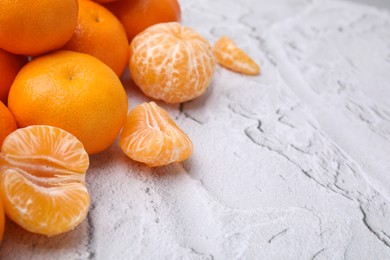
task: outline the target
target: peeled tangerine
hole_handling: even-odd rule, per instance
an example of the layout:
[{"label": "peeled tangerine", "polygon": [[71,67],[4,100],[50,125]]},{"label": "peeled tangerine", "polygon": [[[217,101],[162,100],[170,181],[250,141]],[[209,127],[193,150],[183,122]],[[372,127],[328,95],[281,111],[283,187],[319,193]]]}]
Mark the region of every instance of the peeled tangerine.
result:
[{"label": "peeled tangerine", "polygon": [[168,103],[181,103],[196,98],[205,92],[211,81],[216,65],[211,46],[207,40],[191,29],[176,22],[162,23],[150,27],[135,37],[132,41],[130,47],[130,55],[129,68],[132,78],[135,83],[147,96],[164,101]]},{"label": "peeled tangerine", "polygon": [[135,161],[142,162],[151,167],[162,166],[174,162],[179,162],[188,158],[193,153],[193,144],[187,135],[178,127],[165,110],[161,108],[154,102],[140,104],[129,112],[125,125],[120,136],[120,146],[126,155]]},{"label": "peeled tangerine", "polygon": [[217,63],[231,70],[245,74],[252,75],[256,75],[260,74],[260,68],[258,64],[251,58],[241,49],[227,36],[223,36],[215,43],[214,48],[214,52]]},{"label": "peeled tangerine", "polygon": [[90,203],[90,198],[85,183],[85,173],[89,165],[89,158],[81,142],[72,135],[60,128],[40,125],[37,125],[19,129],[10,134],[3,142],[0,155],[0,172],[1,176],[0,191],[5,211],[8,217],[28,231],[51,236],[67,232],[82,222],[86,217]]}]

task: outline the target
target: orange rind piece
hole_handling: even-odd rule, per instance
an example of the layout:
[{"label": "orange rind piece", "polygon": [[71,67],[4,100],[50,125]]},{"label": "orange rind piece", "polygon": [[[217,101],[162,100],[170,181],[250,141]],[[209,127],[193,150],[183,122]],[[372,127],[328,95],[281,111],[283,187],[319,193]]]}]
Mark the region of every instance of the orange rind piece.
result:
[{"label": "orange rind piece", "polygon": [[258,64],[251,58],[241,49],[227,36],[223,36],[215,43],[214,48],[214,53],[217,63],[224,67],[225,67],[233,71],[249,75],[260,75],[260,68]]},{"label": "orange rind piece", "polygon": [[51,236],[66,232],[74,228],[84,220],[87,214],[90,203],[90,197],[85,184],[85,174],[89,165],[89,157],[82,144],[74,136],[59,128],[50,126],[35,125],[16,130],[5,139],[2,146],[0,156],[0,172],[1,176],[0,191],[6,214],[11,220],[30,232]]},{"label": "orange rind piece", "polygon": [[161,108],[154,102],[140,104],[129,112],[125,125],[120,136],[120,146],[124,153],[132,159],[136,161],[144,163],[151,167],[163,166],[175,162],[179,162],[188,158],[193,153],[193,144],[189,138],[176,124],[165,110]]}]

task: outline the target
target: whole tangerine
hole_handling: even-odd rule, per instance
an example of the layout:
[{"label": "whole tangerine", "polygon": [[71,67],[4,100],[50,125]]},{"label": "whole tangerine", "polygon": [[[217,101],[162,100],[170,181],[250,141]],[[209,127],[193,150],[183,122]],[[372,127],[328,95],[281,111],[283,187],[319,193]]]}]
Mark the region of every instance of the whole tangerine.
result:
[{"label": "whole tangerine", "polygon": [[33,56],[42,54],[54,50],[63,46],[71,37],[77,24],[78,8],[78,4],[77,0],[63,0],[59,1],[47,0],[37,0],[31,1],[25,0],[21,1],[7,0],[2,0],[0,3],[0,47],[8,51],[13,53]]},{"label": "whole tangerine", "polygon": [[127,39],[125,30],[119,20],[108,10],[102,6],[94,2],[86,0],[79,0],[79,13],[78,22],[74,34],[70,40],[62,49],[85,53],[89,54],[96,57],[112,68],[119,77],[123,72],[128,62],[129,52],[129,43]]},{"label": "whole tangerine", "polygon": [[8,96],[9,90],[16,76],[19,71],[28,61],[26,56],[22,56],[10,53],[4,50],[0,49],[0,69],[1,73],[0,80],[0,101],[6,104]]},{"label": "whole tangerine", "polygon": [[135,36],[154,24],[169,22],[179,22],[181,19],[181,11],[180,6],[177,0],[120,0],[105,5],[111,12],[115,14],[122,23],[126,31],[129,41],[131,41]]},{"label": "whole tangerine", "polygon": [[105,64],[91,55],[67,51],[57,51],[35,59],[22,68],[15,80],[10,90],[8,102],[9,108],[13,114],[19,127],[24,127],[32,125],[49,125],[61,128],[76,136],[83,144],[89,154],[101,152],[111,145],[125,122],[127,111],[127,97],[124,89],[117,75]]},{"label": "whole tangerine", "polygon": [[147,96],[164,101],[168,103],[181,103],[196,98],[205,92],[211,81],[216,65],[211,45],[207,40],[193,30],[173,21],[172,23],[162,23],[150,27],[133,39],[130,46],[130,56],[129,67],[132,79],[135,83]]},{"label": "whole tangerine", "polygon": [[15,120],[13,116],[6,106],[0,101],[0,148],[5,138],[12,132],[17,129],[17,126]]}]

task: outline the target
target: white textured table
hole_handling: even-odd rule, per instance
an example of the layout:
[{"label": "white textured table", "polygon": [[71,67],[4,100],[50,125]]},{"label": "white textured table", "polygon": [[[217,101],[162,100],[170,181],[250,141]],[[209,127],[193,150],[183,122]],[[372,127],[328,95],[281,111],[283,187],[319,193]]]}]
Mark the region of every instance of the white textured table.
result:
[{"label": "white textured table", "polygon": [[[122,154],[117,143],[104,153],[92,157],[87,179],[92,199],[92,204],[87,220],[72,232],[51,238],[30,234],[9,221],[0,253],[0,259],[302,259],[390,259],[390,13],[372,8],[337,1],[285,0],[187,0],[182,0],[183,23],[196,29],[213,42],[223,34],[229,35],[254,58],[260,62],[263,72],[260,77],[243,76],[218,67],[212,85],[204,96],[180,106],[164,106],[194,141],[195,154],[183,163],[157,169],[152,169],[133,162]],[[124,76],[123,81],[128,91],[130,108],[147,99],[130,82],[129,77]]]}]

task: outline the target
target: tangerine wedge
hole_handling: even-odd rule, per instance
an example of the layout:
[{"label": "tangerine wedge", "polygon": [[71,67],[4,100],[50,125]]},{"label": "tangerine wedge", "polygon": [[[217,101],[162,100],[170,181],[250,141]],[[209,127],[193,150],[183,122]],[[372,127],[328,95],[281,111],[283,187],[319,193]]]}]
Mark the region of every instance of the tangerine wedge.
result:
[{"label": "tangerine wedge", "polygon": [[1,176],[0,191],[4,206],[5,212],[9,218],[30,232],[51,236],[67,232],[82,222],[87,214],[90,202],[90,198],[85,183],[85,173],[89,165],[88,155],[83,146],[74,136],[59,128],[50,126],[35,125],[16,130],[5,139],[2,146],[0,156],[0,172]]},{"label": "tangerine wedge", "polygon": [[215,43],[214,48],[214,53],[217,63],[231,70],[241,73],[251,75],[256,75],[260,74],[260,68],[258,64],[251,58],[241,49],[227,36],[223,36]]},{"label": "tangerine wedge", "polygon": [[136,161],[145,163],[150,167],[154,167],[166,165],[175,162],[179,162],[188,158],[193,153],[193,144],[189,138],[176,124],[165,110],[161,108],[154,102],[140,104],[129,112],[125,125],[120,136],[120,146],[124,153],[132,159]]}]

